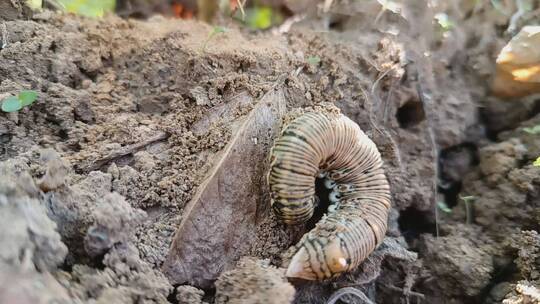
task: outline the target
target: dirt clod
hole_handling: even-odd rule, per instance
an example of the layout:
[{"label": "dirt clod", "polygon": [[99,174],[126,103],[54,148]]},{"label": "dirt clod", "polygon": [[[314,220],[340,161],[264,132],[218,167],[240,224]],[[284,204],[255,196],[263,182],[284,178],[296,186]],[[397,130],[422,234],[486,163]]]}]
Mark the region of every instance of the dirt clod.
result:
[{"label": "dirt clod", "polygon": [[516,263],[520,271],[522,278],[533,282],[535,281],[540,283],[540,235],[535,231],[522,231],[520,235],[513,239],[514,240],[513,247],[518,249],[518,255],[516,259]]},{"label": "dirt clod", "polygon": [[181,285],[176,288],[176,298],[179,304],[201,304],[205,303],[203,301],[204,291],[203,291],[192,286],[186,285]]},{"label": "dirt clod", "polygon": [[428,235],[423,235],[423,246],[424,246],[422,259],[434,277],[443,277],[448,279],[442,280],[434,280],[437,290],[435,294],[439,294],[444,299],[449,299],[464,294],[468,296],[475,296],[489,283],[493,270],[493,265],[489,253],[477,246],[467,239],[460,236],[448,236],[436,238]]},{"label": "dirt clod", "polygon": [[17,267],[5,265],[0,265],[0,303],[27,304],[71,303],[73,301],[64,287],[60,285],[50,273],[39,273],[27,270],[23,270]]},{"label": "dirt clod", "polygon": [[268,261],[264,261],[251,258],[242,258],[235,269],[224,273],[220,276],[216,282],[216,304],[262,303],[277,304],[292,303],[296,289],[286,280],[283,269],[278,269],[269,265]]},{"label": "dirt clod", "polygon": [[102,255],[114,246],[124,245],[134,237],[135,233],[135,229],[142,221],[146,214],[144,211],[132,208],[123,197],[116,193],[108,194],[97,202],[97,206],[92,215],[94,219],[94,223],[89,227],[84,240],[85,251],[92,257]]},{"label": "dirt clod", "polygon": [[58,188],[64,185],[68,174],[69,167],[56,151],[51,149],[47,149],[41,152],[41,160],[46,163],[46,170],[45,174],[37,183],[39,187],[42,191],[47,192]]},{"label": "dirt clod", "polygon": [[0,246],[0,264],[14,265],[29,269],[35,268],[41,271],[54,270],[62,264],[67,253],[67,248],[61,240],[56,228],[56,224],[47,217],[47,212],[38,199],[37,188],[28,172],[29,168],[22,162],[11,160],[4,162],[0,162],[0,207],[0,243],[9,245]]}]

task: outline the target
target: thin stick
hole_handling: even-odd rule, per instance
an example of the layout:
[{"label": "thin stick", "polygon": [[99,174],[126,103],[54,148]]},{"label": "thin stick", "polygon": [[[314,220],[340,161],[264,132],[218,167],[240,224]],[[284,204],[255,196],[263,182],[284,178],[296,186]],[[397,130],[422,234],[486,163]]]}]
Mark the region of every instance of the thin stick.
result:
[{"label": "thin stick", "polygon": [[3,49],[8,46],[9,40],[9,34],[7,30],[7,27],[5,23],[2,23],[2,44],[0,48],[1,49]]},{"label": "thin stick", "polygon": [[244,8],[245,2],[248,0],[236,0],[239,8],[241,12],[242,17],[242,21],[246,20],[245,19],[245,13]]},{"label": "thin stick", "polygon": [[432,129],[433,124],[431,112],[431,107],[427,105],[432,98],[427,94],[425,94],[422,85],[422,79],[420,79],[420,74],[418,70],[416,70],[417,82],[416,87],[418,96],[423,106],[426,117],[428,124],[427,130],[432,149],[432,156],[434,160],[434,168],[435,174],[433,182],[433,191],[435,198],[434,207],[435,211],[436,229],[436,237],[439,238],[439,215],[437,203],[437,187],[439,175],[438,168],[438,164],[439,154],[437,145],[434,133]]},{"label": "thin stick", "polygon": [[107,164],[127,155],[132,154],[153,143],[167,139],[171,135],[165,132],[161,132],[156,135],[140,142],[123,148],[119,150],[115,151],[104,157],[94,162],[83,170],[87,172],[98,170]]}]

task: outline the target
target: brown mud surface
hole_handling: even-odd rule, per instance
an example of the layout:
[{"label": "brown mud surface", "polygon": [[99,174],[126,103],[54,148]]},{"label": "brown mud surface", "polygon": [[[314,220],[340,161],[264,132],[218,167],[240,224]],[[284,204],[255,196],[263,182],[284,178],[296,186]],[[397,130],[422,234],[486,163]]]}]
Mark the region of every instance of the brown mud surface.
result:
[{"label": "brown mud surface", "polygon": [[[0,99],[27,88],[38,92],[38,101],[17,113],[0,113],[0,303],[51,303],[220,303],[288,303],[324,303],[340,288],[355,287],[376,303],[497,303],[535,298],[528,293],[540,284],[540,174],[531,162],[540,155],[540,136],[522,130],[540,124],[538,101],[533,98],[501,100],[489,94],[489,83],[495,69],[494,58],[508,39],[500,28],[510,22],[487,5],[474,8],[403,6],[401,13],[382,12],[375,2],[336,3],[323,18],[307,18],[282,35],[252,33],[228,23],[228,30],[207,40],[212,27],[203,23],[154,17],[146,21],[126,20],[112,16],[98,21],[44,11],[31,19],[3,22],[8,33],[0,51]],[[279,98],[286,111],[252,145],[265,156],[282,122],[305,110],[329,111],[334,106],[357,123],[379,147],[392,188],[393,208],[385,241],[355,272],[325,283],[287,282],[281,267],[289,249],[307,228],[283,226],[272,214],[264,185],[266,158],[250,158],[233,166],[223,162],[215,190],[243,202],[246,187],[233,188],[225,173],[257,167],[248,187],[255,209],[244,212],[236,211],[208,219],[205,225],[230,226],[220,221],[227,217],[231,223],[249,222],[252,228],[230,238],[244,240],[235,247],[214,251],[208,240],[200,239],[202,251],[213,258],[195,265],[186,279],[174,277],[162,269],[177,228],[194,209],[190,203],[229,146],[247,125],[241,123],[265,101],[270,104]],[[440,35],[432,21],[436,12],[445,12],[457,22],[450,35]],[[436,201],[445,201],[451,212],[438,211]],[[347,303],[365,303],[349,294],[341,299]]]}]

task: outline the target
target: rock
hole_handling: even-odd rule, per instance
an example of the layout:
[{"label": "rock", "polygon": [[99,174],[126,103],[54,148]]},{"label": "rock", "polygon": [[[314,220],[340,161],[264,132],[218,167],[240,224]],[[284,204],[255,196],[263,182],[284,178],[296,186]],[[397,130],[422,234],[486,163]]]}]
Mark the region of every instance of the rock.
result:
[{"label": "rock", "polygon": [[69,166],[65,161],[61,159],[59,154],[55,151],[51,149],[44,149],[41,153],[41,160],[46,163],[46,173],[37,183],[39,187],[42,191],[47,192],[58,188],[64,185],[69,171]]},{"label": "rock", "polygon": [[271,266],[267,262],[251,258],[242,258],[235,269],[224,273],[220,276],[216,283],[216,304],[235,303],[255,303],[278,304],[292,303],[296,289],[287,281],[284,275],[284,271]]},{"label": "rock", "polygon": [[285,101],[281,91],[269,94],[259,102],[245,120],[191,201],[185,209],[183,218],[163,267],[164,272],[173,284],[187,283],[199,287],[210,287],[222,271],[232,268],[241,255],[248,250],[254,240],[257,218],[257,210],[266,207],[261,199],[263,191],[266,162],[273,134],[279,129],[279,123],[285,108]]}]

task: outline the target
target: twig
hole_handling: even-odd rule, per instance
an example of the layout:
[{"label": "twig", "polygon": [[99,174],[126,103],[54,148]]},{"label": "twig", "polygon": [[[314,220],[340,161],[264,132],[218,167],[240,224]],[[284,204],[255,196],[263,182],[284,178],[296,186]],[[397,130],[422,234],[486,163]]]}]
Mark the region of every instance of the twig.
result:
[{"label": "twig", "polygon": [[328,304],[335,304],[342,296],[347,295],[352,295],[356,296],[360,299],[366,304],[374,304],[364,293],[357,289],[352,287],[347,287],[338,290],[331,295],[327,303]]},{"label": "twig", "polygon": [[517,29],[517,24],[518,22],[530,9],[527,4],[523,1],[525,0],[516,0],[516,3],[518,10],[511,16],[508,28],[507,28],[506,32],[511,34],[513,35]]},{"label": "twig", "polygon": [[9,34],[7,30],[7,27],[5,23],[2,23],[1,27],[2,35],[2,44],[0,47],[0,49],[3,49],[8,46],[9,40]]},{"label": "twig", "polygon": [[466,224],[470,225],[472,223],[473,215],[473,210],[471,207],[470,203],[474,202],[475,198],[474,196],[469,196],[461,197],[460,195],[460,199],[464,201],[466,210]]},{"label": "twig", "polygon": [[244,9],[245,4],[247,0],[236,0],[242,16],[242,21],[245,21],[245,17],[246,15]]},{"label": "twig", "polygon": [[399,287],[392,285],[387,286],[392,290],[400,292],[404,295],[407,296],[414,296],[421,299],[425,299],[425,295],[421,293],[410,290],[407,290],[403,288],[399,288]]},{"label": "twig", "polygon": [[379,76],[373,84],[371,89],[371,93],[374,94],[377,87],[379,83],[389,72],[393,70],[393,68],[389,68],[391,69],[388,69]]},{"label": "twig", "polygon": [[436,232],[436,237],[439,237],[439,216],[438,207],[436,202],[437,198],[437,187],[439,175],[438,168],[438,164],[439,154],[437,145],[432,127],[434,125],[432,119],[431,111],[431,107],[428,105],[431,100],[431,95],[426,94],[422,86],[422,79],[420,79],[420,73],[417,68],[416,71],[417,81],[416,85],[417,93],[420,100],[424,109],[425,114],[428,125],[427,130],[431,146],[431,150],[432,156],[434,160],[434,170],[435,176],[433,180],[433,191],[435,198],[434,206],[435,210]]},{"label": "twig", "polygon": [[323,13],[328,13],[330,10],[331,6],[333,2],[333,0],[325,0],[325,1],[323,5]]},{"label": "twig", "polygon": [[298,14],[288,18],[276,29],[277,28],[272,29],[272,34],[275,35],[283,34],[289,32],[292,26],[293,25],[305,19],[308,16],[305,14]]},{"label": "twig", "polygon": [[94,162],[82,171],[89,172],[98,170],[107,164],[127,155],[132,154],[142,149],[147,146],[156,142],[165,140],[171,135],[165,132],[161,132],[156,135],[140,142],[135,144],[124,147],[122,149],[112,152],[108,155]]},{"label": "twig", "polygon": [[[65,5],[57,0],[45,0],[44,2],[48,4],[53,8],[57,10],[60,10],[65,11],[66,9]],[[129,1],[127,1],[129,9],[130,8],[131,4]]]},{"label": "twig", "polygon": [[[393,159],[397,164],[400,170],[403,171],[403,167],[400,152],[398,146],[394,139],[388,131],[384,126],[384,122],[380,129],[378,124],[375,121],[375,112],[373,108],[373,103],[370,103],[369,100],[368,95],[364,88],[360,87],[362,93],[367,104],[366,105],[368,112],[369,121],[372,128],[374,129],[386,138],[390,143],[390,147],[392,151]],[[389,69],[380,76],[374,83],[371,88],[371,95],[373,99],[377,100],[380,105],[381,99],[375,92],[379,82],[393,69]]]}]

